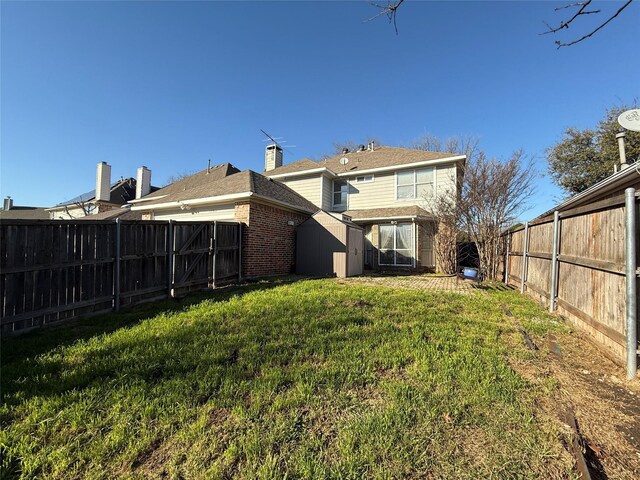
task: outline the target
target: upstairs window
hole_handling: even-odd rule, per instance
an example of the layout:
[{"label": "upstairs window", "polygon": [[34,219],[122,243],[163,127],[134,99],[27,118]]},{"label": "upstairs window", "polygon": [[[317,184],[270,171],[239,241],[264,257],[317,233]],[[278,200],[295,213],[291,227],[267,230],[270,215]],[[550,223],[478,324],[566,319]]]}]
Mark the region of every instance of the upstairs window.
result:
[{"label": "upstairs window", "polygon": [[367,183],[372,182],[374,181],[374,177],[372,174],[370,175],[357,176],[355,180],[356,180],[356,183]]},{"label": "upstairs window", "polygon": [[428,168],[424,169],[399,172],[396,175],[396,198],[399,200],[428,198],[434,196],[434,172],[433,168]]},{"label": "upstairs window", "polygon": [[348,185],[347,181],[341,180],[343,181],[333,181],[333,207],[347,207]]}]

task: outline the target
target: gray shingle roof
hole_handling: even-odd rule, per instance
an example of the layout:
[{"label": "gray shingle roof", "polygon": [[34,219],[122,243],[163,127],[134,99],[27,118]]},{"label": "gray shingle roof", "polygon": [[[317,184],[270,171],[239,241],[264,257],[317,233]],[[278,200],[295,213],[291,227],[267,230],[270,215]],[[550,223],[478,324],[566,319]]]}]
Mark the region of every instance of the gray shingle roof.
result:
[{"label": "gray shingle roof", "polygon": [[206,185],[234,174],[241,171],[230,163],[225,163],[201,171],[187,177],[181,179],[155,191],[144,197],[146,199],[172,194],[183,191],[189,190]]},{"label": "gray shingle roof", "polygon": [[15,220],[19,219],[32,220],[39,220],[50,219],[50,214],[45,208],[41,207],[15,206],[8,210],[0,209],[0,221],[5,220]]},{"label": "gray shingle roof", "polygon": [[432,219],[433,217],[428,211],[418,206],[408,206],[404,207],[379,208],[358,210],[351,210],[344,212],[344,214],[350,216],[354,222],[363,219],[387,219],[402,218],[415,217],[427,219]]},{"label": "gray shingle roof", "polygon": [[[154,205],[204,198],[243,193],[253,193],[268,199],[282,202],[299,209],[310,212],[314,212],[318,209],[309,201],[285,185],[277,181],[269,179],[259,173],[249,170],[245,170],[228,176],[224,176],[212,181],[208,179],[195,179],[190,183],[185,183],[184,188],[165,194],[166,196],[135,205],[141,207],[149,207],[151,211]],[[161,194],[165,188],[155,193]],[[194,177],[203,173],[194,174]],[[189,180],[189,177],[184,180]]]},{"label": "gray shingle roof", "polygon": [[[399,166],[404,164],[443,159],[460,155],[453,153],[435,152],[395,147],[381,146],[372,151],[350,152],[346,154],[340,154],[330,158],[316,162],[308,159],[304,159],[269,171],[264,174],[270,176],[291,173],[295,173],[325,167],[337,173],[350,172],[356,173],[361,170],[393,166]],[[342,165],[340,161],[344,156],[350,160],[346,165]]]}]

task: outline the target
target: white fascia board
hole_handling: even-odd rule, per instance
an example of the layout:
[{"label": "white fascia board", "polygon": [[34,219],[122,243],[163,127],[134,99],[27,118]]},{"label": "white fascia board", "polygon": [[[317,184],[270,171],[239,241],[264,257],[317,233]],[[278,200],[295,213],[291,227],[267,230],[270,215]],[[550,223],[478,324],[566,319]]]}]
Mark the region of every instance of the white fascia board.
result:
[{"label": "white fascia board", "polygon": [[208,204],[215,204],[249,198],[255,195],[253,192],[243,192],[241,193],[231,194],[208,197],[192,199],[180,201],[174,201],[165,203],[150,205],[136,205],[132,206],[131,211],[137,211],[158,210],[174,208],[179,208],[183,206],[196,206]]},{"label": "white fascia board", "polygon": [[338,177],[360,176],[366,174],[401,170],[425,166],[439,165],[454,162],[462,161],[466,159],[466,155],[460,155],[441,159],[416,162],[412,163],[402,164],[385,167],[381,167],[368,169],[356,170],[337,174]]},{"label": "white fascia board", "polygon": [[130,200],[128,203],[130,204],[134,204],[151,201],[156,200],[167,197],[169,195],[167,194],[163,195],[162,195],[150,197],[142,197],[144,198]]},{"label": "white fascia board", "polygon": [[405,220],[409,220],[413,221],[420,220],[432,220],[434,219],[424,216],[392,216],[388,217],[382,217],[360,218],[352,218],[352,222],[356,223],[360,222],[379,221],[386,221]]},{"label": "white fascia board", "polygon": [[309,175],[319,173],[324,173],[326,172],[335,175],[335,173],[325,167],[320,167],[322,168],[317,168],[313,169],[294,172],[271,175],[265,174],[266,177],[274,179],[301,176]]}]

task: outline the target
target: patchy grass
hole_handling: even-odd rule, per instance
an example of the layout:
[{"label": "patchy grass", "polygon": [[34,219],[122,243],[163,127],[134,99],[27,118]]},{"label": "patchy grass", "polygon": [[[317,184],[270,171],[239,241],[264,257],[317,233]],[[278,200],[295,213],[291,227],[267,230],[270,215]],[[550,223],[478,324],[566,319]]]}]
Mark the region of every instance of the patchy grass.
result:
[{"label": "patchy grass", "polygon": [[524,328],[559,329],[541,309],[514,292],[490,291],[466,295],[341,285],[330,279],[279,285],[261,285],[212,294],[188,306],[166,304],[84,321],[74,326],[51,329],[3,341],[2,394],[0,445],[5,476],[64,478],[159,477],[260,478],[566,478],[570,472],[553,428],[534,417],[534,401],[545,393],[509,368],[508,355],[528,355],[513,325],[499,306],[506,301]]}]

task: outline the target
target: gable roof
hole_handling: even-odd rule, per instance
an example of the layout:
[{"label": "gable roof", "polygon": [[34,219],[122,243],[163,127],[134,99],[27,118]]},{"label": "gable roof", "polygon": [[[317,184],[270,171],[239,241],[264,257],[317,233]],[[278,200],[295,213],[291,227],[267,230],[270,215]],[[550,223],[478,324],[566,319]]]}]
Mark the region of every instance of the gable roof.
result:
[{"label": "gable roof", "polygon": [[124,207],[116,208],[95,214],[88,215],[75,219],[78,220],[94,221],[97,220],[114,220],[118,218],[122,220],[142,220],[142,212],[137,211],[135,212],[131,211],[130,207],[126,206],[122,206]]},{"label": "gable roof", "polygon": [[205,186],[211,183],[241,171],[230,163],[225,163],[201,171],[183,178],[164,187],[158,189],[143,197],[144,203],[148,200],[173,194],[193,189],[201,186]]},{"label": "gable roof", "polygon": [[[322,168],[326,168],[337,174],[342,174],[347,172],[356,174],[360,171],[378,168],[400,166],[407,164],[447,159],[456,160],[462,160],[465,156],[452,153],[426,151],[406,148],[379,146],[372,151],[352,152],[341,154],[319,161],[314,161],[307,159],[303,159],[266,172],[266,176],[276,176],[284,174],[298,174],[302,172]],[[341,165],[340,160],[345,157],[350,161],[345,165]]]},{"label": "gable roof", "polygon": [[43,207],[17,206],[13,206],[8,210],[0,209],[0,220],[7,220],[20,219],[35,220],[50,219],[50,213]]},{"label": "gable roof", "polygon": [[[308,212],[314,212],[318,209],[309,201],[285,185],[251,170],[245,170],[240,172],[214,180],[194,181],[184,184],[184,188],[161,195],[156,195],[153,199],[135,204],[131,209],[138,210],[152,210],[160,205],[165,206],[182,203],[187,205],[197,199],[200,204],[202,199],[210,199],[211,203],[215,202],[217,197],[239,195],[236,199],[254,197],[269,200]],[[201,171],[193,176],[202,175]],[[163,189],[156,192],[161,193]]]}]

